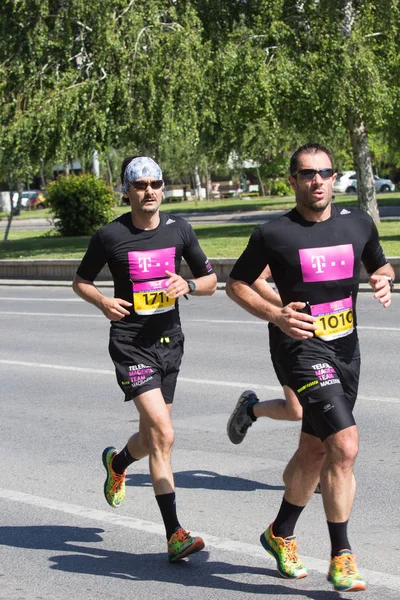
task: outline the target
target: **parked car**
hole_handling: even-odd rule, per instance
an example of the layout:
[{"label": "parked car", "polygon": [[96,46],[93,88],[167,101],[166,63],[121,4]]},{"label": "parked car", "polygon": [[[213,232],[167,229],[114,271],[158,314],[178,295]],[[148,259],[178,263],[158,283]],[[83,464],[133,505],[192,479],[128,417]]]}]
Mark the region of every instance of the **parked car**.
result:
[{"label": "parked car", "polygon": [[46,208],[46,198],[42,191],[37,190],[33,190],[28,192],[23,192],[22,197],[27,197],[26,210],[41,210]]},{"label": "parked car", "polygon": [[[334,192],[343,192],[353,194],[357,192],[357,176],[355,171],[346,171],[342,173],[338,173],[337,178],[334,184],[333,189]],[[374,175],[376,191],[380,193],[391,192],[395,190],[395,184],[391,180],[379,178],[378,176]]]},{"label": "parked car", "polygon": [[[21,201],[21,208],[28,210],[41,209],[46,208],[46,200],[45,196],[43,192],[39,190],[31,190],[29,191],[23,191]],[[13,205],[14,209],[16,208],[18,199],[18,193],[13,193]]]}]

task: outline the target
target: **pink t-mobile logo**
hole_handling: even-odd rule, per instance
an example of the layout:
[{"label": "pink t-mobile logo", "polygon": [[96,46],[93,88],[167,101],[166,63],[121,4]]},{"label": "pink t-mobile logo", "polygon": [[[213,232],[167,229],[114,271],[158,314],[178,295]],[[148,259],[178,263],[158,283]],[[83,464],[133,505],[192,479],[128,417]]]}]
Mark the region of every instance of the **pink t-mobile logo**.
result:
[{"label": "pink t-mobile logo", "polygon": [[132,251],[128,252],[128,259],[131,279],[134,280],[161,278],[165,278],[165,269],[175,273],[175,247],[153,250],[148,250]]},{"label": "pink t-mobile logo", "polygon": [[329,281],[349,278],[353,277],[354,257],[353,247],[350,243],[342,245],[307,249],[300,249],[299,251],[301,268],[304,282]]}]

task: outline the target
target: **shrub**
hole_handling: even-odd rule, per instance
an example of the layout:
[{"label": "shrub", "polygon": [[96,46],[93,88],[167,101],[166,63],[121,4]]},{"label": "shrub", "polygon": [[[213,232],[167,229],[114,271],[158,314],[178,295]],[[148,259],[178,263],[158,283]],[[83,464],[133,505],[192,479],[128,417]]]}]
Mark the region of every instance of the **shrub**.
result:
[{"label": "shrub", "polygon": [[74,175],[60,177],[49,185],[49,190],[47,198],[56,219],[55,228],[64,236],[76,236],[91,235],[100,227],[109,222],[114,216],[113,210],[114,196],[112,189],[101,179],[91,174]]},{"label": "shrub", "polygon": [[293,195],[293,191],[289,183],[283,179],[278,179],[272,182],[271,183],[271,195],[280,197],[283,196],[288,196]]}]

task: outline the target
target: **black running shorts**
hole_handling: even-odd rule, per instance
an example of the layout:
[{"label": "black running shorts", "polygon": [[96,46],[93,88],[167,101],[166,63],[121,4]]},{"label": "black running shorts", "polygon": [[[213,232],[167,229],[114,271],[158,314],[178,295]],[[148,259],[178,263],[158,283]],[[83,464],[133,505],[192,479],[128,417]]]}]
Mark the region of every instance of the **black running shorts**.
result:
[{"label": "black running shorts", "polygon": [[290,347],[282,342],[282,333],[277,327],[269,325],[271,359],[280,384],[289,386],[296,394],[303,409],[302,431],[324,440],[331,434],[355,425],[353,411],[357,396],[360,371],[360,358],[357,344],[355,353],[349,357],[339,356],[325,344],[311,343],[294,343]]},{"label": "black running shorts", "polygon": [[110,336],[109,347],[109,352],[115,366],[117,381],[125,396],[125,401],[131,400],[144,392],[154,389],[161,389],[166,404],[172,404],[184,349],[184,335],[180,333],[172,337],[159,339],[139,338],[124,334]]}]

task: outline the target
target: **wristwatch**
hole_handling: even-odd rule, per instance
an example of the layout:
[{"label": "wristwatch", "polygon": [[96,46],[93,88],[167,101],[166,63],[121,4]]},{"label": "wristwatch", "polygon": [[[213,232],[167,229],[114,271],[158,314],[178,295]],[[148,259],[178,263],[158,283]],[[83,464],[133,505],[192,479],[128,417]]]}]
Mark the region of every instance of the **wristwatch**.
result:
[{"label": "wristwatch", "polygon": [[190,294],[194,293],[196,289],[196,285],[194,281],[190,280],[187,280],[187,282],[189,290],[189,294]]},{"label": "wristwatch", "polygon": [[388,276],[386,276],[384,275],[383,277],[388,280],[389,286],[390,286],[390,290],[392,293],[394,286],[394,282],[392,278]]}]

